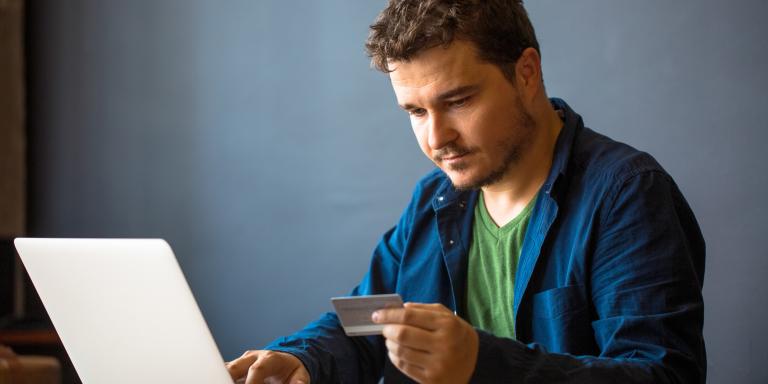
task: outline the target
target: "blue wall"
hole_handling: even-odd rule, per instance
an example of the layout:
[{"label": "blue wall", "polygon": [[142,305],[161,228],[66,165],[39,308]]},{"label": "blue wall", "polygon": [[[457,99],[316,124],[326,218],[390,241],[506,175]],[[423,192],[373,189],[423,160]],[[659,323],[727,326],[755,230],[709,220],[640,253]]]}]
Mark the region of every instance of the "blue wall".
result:
[{"label": "blue wall", "polygon": [[[362,47],[368,27],[384,3],[353,0],[300,1],[118,1],[76,0],[65,2],[29,1],[29,25],[32,233],[43,236],[76,236],[165,237],[173,246],[226,360],[297,329],[330,307],[328,297],[347,293],[364,274],[371,250],[381,233],[394,223],[408,199],[413,182],[432,167],[416,147],[406,115],[398,110],[386,76],[370,69]],[[536,1],[528,6],[542,46],[544,71],[549,94],[567,99],[592,128],[654,154],[678,182],[698,216],[709,248],[705,286],[706,324],[711,383],[767,382],[766,284],[760,284],[768,272],[768,253],[760,240],[768,231],[768,205],[759,197],[768,187],[765,150],[768,77],[767,3],[762,1]]]}]

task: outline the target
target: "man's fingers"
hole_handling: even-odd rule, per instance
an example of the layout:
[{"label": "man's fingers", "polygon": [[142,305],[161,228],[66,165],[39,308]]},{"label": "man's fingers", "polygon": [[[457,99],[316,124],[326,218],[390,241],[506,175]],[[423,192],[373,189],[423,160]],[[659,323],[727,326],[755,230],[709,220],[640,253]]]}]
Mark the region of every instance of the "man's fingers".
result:
[{"label": "man's fingers", "polygon": [[[262,384],[268,379],[274,379],[282,383],[298,383],[309,384],[309,377],[304,375],[306,371],[300,361],[296,358],[290,355],[280,352],[264,350],[258,351],[249,351],[239,358],[231,362],[226,364],[227,368],[234,380],[245,379],[244,384]],[[296,381],[291,381],[292,377],[296,377]]]},{"label": "man's fingers", "polygon": [[268,350],[259,350],[257,351],[249,351],[239,358],[227,363],[226,367],[233,379],[239,384],[263,384],[265,381],[292,384],[310,384],[310,379],[309,374],[301,361],[296,357],[288,353]]},{"label": "man's fingers", "polygon": [[439,318],[447,314],[432,307],[417,306],[413,305],[409,305],[402,308],[393,308],[377,310],[373,315],[372,319],[375,323],[384,324],[406,324],[428,330],[435,330],[440,327],[435,323]]},{"label": "man's fingers", "polygon": [[235,380],[245,377],[247,373],[249,368],[258,358],[258,354],[254,351],[246,351],[242,356],[236,359],[225,364],[225,365],[234,381]]},{"label": "man's fingers", "polygon": [[261,356],[261,358],[259,359],[248,368],[247,376],[245,384],[263,384],[267,378],[278,375],[280,370],[282,367],[274,362],[270,363],[270,360],[275,360],[275,358],[268,356]]},{"label": "man's fingers", "polygon": [[389,352],[388,355],[394,366],[406,375],[418,382],[426,382],[425,368],[419,366],[408,362]]},{"label": "man's fingers", "polygon": [[408,302],[404,304],[404,308],[414,308],[427,310],[446,313],[447,314],[451,314],[455,313],[443,305],[439,303],[426,303]]},{"label": "man's fingers", "polygon": [[392,340],[387,339],[385,342],[389,353],[396,356],[403,361],[422,367],[427,366],[431,362],[432,358],[427,351],[412,348],[399,344]]},{"label": "man's fingers", "polygon": [[302,367],[297,367],[295,371],[291,375],[288,381],[289,384],[309,384],[310,380],[308,372]]},{"label": "man's fingers", "polygon": [[382,330],[382,334],[385,339],[394,341],[401,345],[411,348],[426,351],[428,350],[428,346],[434,342],[434,336],[431,332],[414,326],[398,324],[386,324]]}]

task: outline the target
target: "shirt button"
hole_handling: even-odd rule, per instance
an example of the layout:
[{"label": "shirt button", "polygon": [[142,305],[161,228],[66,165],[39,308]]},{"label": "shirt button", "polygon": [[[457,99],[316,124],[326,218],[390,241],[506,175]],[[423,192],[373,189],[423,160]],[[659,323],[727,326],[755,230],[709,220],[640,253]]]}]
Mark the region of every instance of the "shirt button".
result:
[{"label": "shirt button", "polygon": [[453,240],[449,240],[449,244],[452,245],[454,244],[454,241]]},{"label": "shirt button", "polygon": [[439,196],[438,199],[438,201],[443,201],[444,199],[444,197],[443,196]]}]

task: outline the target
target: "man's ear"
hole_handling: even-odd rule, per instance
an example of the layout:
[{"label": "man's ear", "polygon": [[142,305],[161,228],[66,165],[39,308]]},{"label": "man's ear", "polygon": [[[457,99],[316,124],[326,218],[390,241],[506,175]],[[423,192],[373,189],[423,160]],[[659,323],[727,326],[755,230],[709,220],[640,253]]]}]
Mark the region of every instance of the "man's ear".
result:
[{"label": "man's ear", "polygon": [[541,63],[540,56],[536,49],[529,47],[524,50],[515,65],[515,73],[518,90],[526,101],[531,101],[537,94],[540,90],[542,84],[541,67]]}]

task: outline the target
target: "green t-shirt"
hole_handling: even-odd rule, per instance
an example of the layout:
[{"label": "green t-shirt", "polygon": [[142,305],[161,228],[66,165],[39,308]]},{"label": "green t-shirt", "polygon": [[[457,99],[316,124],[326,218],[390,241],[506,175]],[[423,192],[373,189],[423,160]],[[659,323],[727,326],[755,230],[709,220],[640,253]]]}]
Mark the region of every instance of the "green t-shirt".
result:
[{"label": "green t-shirt", "polygon": [[515,338],[513,310],[515,274],[527,227],[536,198],[532,200],[520,214],[502,227],[498,227],[488,213],[481,192],[474,212],[473,235],[468,260],[466,307],[469,322],[476,327],[500,337]]}]

